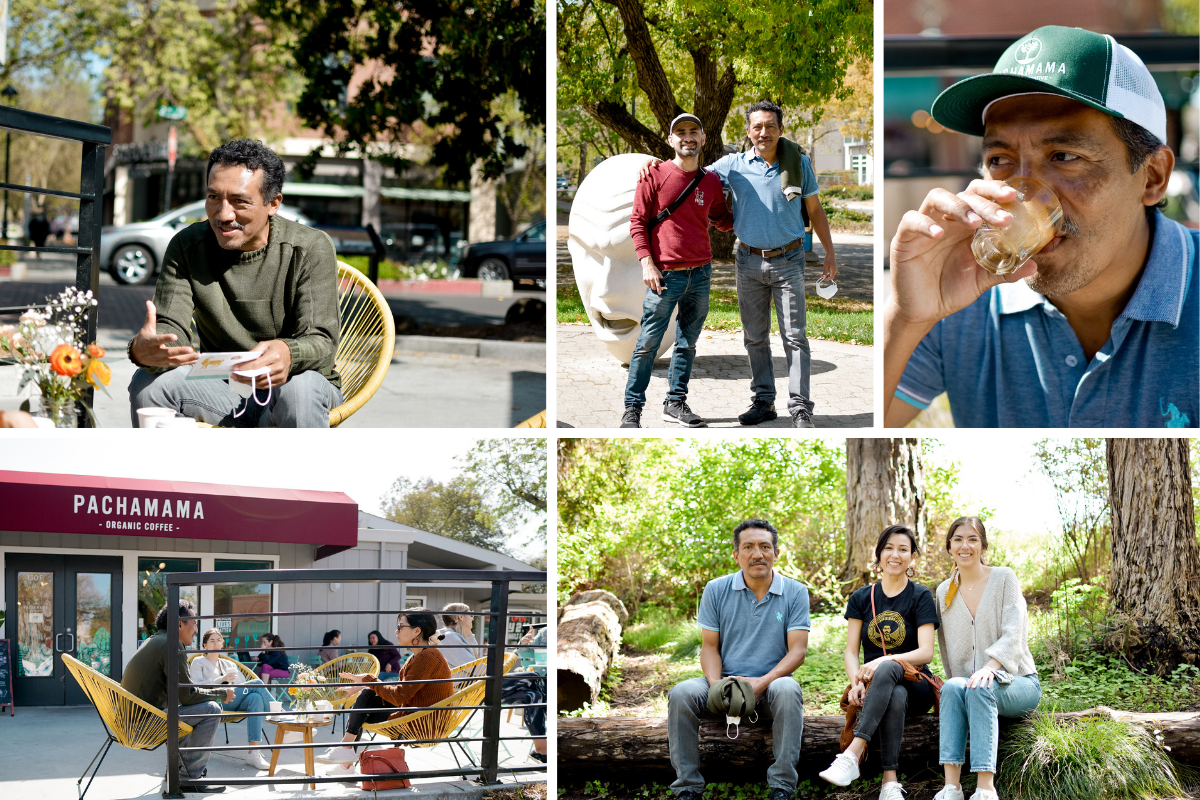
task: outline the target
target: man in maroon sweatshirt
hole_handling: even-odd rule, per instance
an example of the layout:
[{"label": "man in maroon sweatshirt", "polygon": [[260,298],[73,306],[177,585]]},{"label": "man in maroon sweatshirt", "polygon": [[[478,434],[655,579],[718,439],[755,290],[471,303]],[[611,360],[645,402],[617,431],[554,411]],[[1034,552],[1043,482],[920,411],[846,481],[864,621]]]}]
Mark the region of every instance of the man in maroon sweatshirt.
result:
[{"label": "man in maroon sweatshirt", "polygon": [[[708,312],[712,257],[707,229],[710,223],[721,230],[732,230],[733,220],[725,201],[720,180],[714,173],[704,173],[698,184],[690,188],[700,169],[699,154],[706,137],[698,116],[684,113],[672,120],[668,141],[676,153],[675,159],[655,165],[637,187],[629,228],[647,285],[639,338],[630,363],[621,428],[638,428],[655,357],[674,310],[678,308],[676,336],[668,374],[669,387],[661,419],[690,427],[702,427],[706,423],[688,407],[686,396],[698,338]],[[655,219],[686,192],[683,202],[661,222]]]}]

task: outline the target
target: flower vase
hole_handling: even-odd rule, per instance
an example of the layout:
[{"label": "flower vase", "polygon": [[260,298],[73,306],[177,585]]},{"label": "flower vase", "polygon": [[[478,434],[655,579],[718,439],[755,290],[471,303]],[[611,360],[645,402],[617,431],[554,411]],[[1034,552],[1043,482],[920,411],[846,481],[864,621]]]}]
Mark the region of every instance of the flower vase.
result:
[{"label": "flower vase", "polygon": [[55,428],[68,429],[78,428],[78,416],[76,412],[75,403],[71,400],[56,400],[43,395],[41,399],[41,410],[37,415],[51,420]]}]

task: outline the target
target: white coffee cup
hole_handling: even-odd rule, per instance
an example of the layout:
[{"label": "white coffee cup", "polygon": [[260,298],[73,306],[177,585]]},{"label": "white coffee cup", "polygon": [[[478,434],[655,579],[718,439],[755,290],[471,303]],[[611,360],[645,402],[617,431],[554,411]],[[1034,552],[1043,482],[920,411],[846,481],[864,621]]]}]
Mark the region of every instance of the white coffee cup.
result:
[{"label": "white coffee cup", "polygon": [[195,419],[188,417],[168,417],[164,416],[153,420],[154,426],[160,428],[171,428],[176,429],[189,428],[194,429],[198,427],[198,423]]},{"label": "white coffee cup", "polygon": [[269,711],[273,714],[277,714],[282,713],[283,705],[281,701],[269,701]]},{"label": "white coffee cup", "polygon": [[137,410],[139,424],[139,428],[152,428],[158,426],[158,421],[162,419],[175,417],[176,412],[172,409],[153,407],[146,407]]}]

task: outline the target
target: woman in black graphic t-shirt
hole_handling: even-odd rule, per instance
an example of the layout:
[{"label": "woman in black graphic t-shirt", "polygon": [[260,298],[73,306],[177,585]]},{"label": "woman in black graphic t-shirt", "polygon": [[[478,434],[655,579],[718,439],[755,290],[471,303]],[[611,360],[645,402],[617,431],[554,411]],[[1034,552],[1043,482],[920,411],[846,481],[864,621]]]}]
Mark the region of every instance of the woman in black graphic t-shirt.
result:
[{"label": "woman in black graphic t-shirt", "polygon": [[[879,800],[902,800],[902,788],[897,778],[898,760],[906,715],[926,713],[934,704],[932,685],[926,681],[905,681],[899,660],[904,660],[926,672],[934,654],[934,634],[937,623],[936,603],[931,590],[908,579],[913,561],[919,554],[915,535],[908,527],[896,525],[883,530],[875,547],[876,565],[883,573],[879,583],[858,589],[849,599],[845,615],[848,625],[845,664],[850,683],[849,702],[859,707],[854,741],[820,776],[842,787],[859,777],[858,763],[868,743],[878,736],[884,778]],[[860,645],[865,662],[859,664]]]}]

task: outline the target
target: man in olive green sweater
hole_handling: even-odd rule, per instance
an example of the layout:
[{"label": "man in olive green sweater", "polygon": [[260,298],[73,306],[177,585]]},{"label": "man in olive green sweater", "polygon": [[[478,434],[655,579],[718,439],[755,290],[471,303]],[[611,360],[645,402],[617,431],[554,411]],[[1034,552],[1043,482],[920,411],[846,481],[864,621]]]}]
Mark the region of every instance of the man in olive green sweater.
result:
[{"label": "man in olive green sweater", "polygon": [[[277,216],[285,173],[283,161],[258,140],[233,140],[210,153],[207,174],[206,220],[183,229],[170,241],[145,323],[128,345],[129,358],[140,367],[130,384],[131,418],[136,428],[139,407],[168,407],[207,423],[242,426],[327,427],[329,410],[342,401],[334,360],[340,334],[335,250],[327,234]],[[185,380],[202,352],[231,352],[255,351],[259,357],[236,366],[239,371],[268,370],[254,379],[234,374],[230,380],[245,386],[240,398],[221,380]],[[193,317],[199,341],[193,343],[190,331]]]},{"label": "man in olive green sweater", "polygon": [[[178,630],[173,634],[165,629],[167,624],[167,606],[160,609],[155,622],[158,632],[140,646],[124,669],[121,685],[130,693],[157,708],[165,709],[167,701],[167,659],[169,646],[183,650],[191,644],[199,627],[195,609],[191,601],[180,601]],[[178,659],[178,700],[181,714],[214,714],[206,718],[181,720],[193,728],[191,733],[180,740],[181,747],[211,747],[222,711],[221,703],[233,701],[234,690],[211,690],[193,688],[185,654],[181,653]],[[225,788],[195,783],[205,775],[209,751],[180,752],[180,780],[183,791],[199,793],[221,793]]]}]

